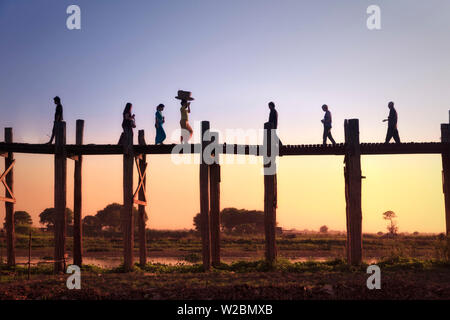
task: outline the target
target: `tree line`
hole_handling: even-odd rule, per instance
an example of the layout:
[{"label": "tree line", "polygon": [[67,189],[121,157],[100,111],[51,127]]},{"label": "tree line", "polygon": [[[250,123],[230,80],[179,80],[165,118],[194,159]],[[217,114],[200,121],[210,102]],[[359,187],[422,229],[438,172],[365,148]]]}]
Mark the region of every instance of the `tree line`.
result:
[{"label": "tree line", "polygon": [[[123,205],[117,203],[113,203],[100,210],[94,215],[85,216],[82,221],[83,231],[86,235],[94,235],[102,231],[109,231],[113,233],[120,232],[121,230],[121,221]],[[29,232],[33,223],[31,216],[27,211],[16,211],[14,214],[14,220],[16,232],[25,234]],[[51,231],[54,229],[55,221],[55,208],[47,208],[39,214],[39,222],[44,226],[47,231]],[[67,228],[70,230],[73,226],[73,211],[69,208],[65,208]],[[136,228],[137,228],[138,219],[138,210],[133,208],[134,219]],[[148,220],[147,214],[145,214],[145,221]]]},{"label": "tree line", "polygon": [[[232,208],[225,208],[220,211],[220,225],[221,231],[230,234],[253,234],[264,233],[264,212],[259,210],[253,210],[239,209],[231,207]],[[194,227],[196,231],[201,231],[201,223],[200,212],[193,219]]]},{"label": "tree line", "polygon": [[[264,233],[264,212],[259,210],[248,210],[231,207],[220,210],[220,227],[222,232],[230,234],[255,234]],[[85,216],[82,221],[84,235],[94,236],[102,232],[116,233],[121,232],[123,205],[116,203],[112,203],[100,210],[94,215]],[[14,214],[14,222],[17,233],[27,234],[30,230],[33,222],[30,214],[25,211],[16,211]],[[55,212],[54,208],[47,208],[39,214],[39,222],[49,231],[53,230],[55,222]],[[387,220],[390,222],[387,228],[389,235],[394,236],[398,233],[398,225],[395,219],[398,216],[392,211],[383,212],[383,219]],[[73,212],[70,208],[66,208],[66,217],[67,227],[70,231],[73,225]],[[200,212],[193,217],[193,223],[195,231],[201,231],[201,225]],[[137,230],[138,210],[133,206],[133,212],[136,230]],[[324,225],[320,229],[320,233],[328,233],[328,227]],[[145,221],[149,220],[147,214],[145,214]]]}]

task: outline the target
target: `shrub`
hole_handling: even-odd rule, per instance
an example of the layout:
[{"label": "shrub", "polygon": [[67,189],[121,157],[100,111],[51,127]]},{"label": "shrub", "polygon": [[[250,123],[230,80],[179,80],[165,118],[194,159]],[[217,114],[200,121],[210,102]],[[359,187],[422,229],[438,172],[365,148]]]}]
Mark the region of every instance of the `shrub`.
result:
[{"label": "shrub", "polygon": [[201,261],[202,259],[201,255],[197,253],[192,252],[183,257],[183,260],[188,262],[195,263]]}]

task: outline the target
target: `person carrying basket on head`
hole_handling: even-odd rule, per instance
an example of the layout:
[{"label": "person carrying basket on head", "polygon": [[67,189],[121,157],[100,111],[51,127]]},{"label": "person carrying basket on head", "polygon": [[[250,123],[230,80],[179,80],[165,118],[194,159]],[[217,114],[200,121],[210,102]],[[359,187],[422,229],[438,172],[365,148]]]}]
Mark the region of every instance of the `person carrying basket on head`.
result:
[{"label": "person carrying basket on head", "polygon": [[180,123],[181,131],[181,143],[187,143],[191,139],[193,134],[193,130],[189,123],[188,116],[191,110],[190,107],[190,101],[194,100],[191,95],[191,92],[187,91],[179,90],[177,96],[174,98],[181,100],[181,105],[180,109],[181,117]]}]

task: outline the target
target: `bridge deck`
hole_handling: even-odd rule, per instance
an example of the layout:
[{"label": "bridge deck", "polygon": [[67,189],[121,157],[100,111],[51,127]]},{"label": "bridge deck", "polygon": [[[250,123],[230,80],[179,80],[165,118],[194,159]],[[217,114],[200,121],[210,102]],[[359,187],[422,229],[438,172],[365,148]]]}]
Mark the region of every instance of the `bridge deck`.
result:
[{"label": "bridge deck", "polygon": [[[393,144],[375,143],[360,143],[361,154],[365,155],[390,154],[440,154],[446,150],[450,151],[450,143],[430,142],[411,142],[409,143]],[[308,145],[283,145],[280,149],[280,154],[284,156],[315,155],[345,155],[345,144],[337,144],[336,146]],[[101,144],[74,145],[70,144],[65,147],[69,155],[118,155],[123,154],[123,147],[119,145]],[[184,149],[175,144],[168,144],[166,145],[134,145],[135,153],[142,154],[170,154],[174,148],[181,149],[178,153],[200,153],[201,148],[200,144],[194,144],[184,145]],[[0,143],[0,153],[11,152],[18,153],[41,154],[55,154],[55,145],[39,144],[15,143]],[[263,155],[262,145],[249,145],[221,144],[221,153],[226,154]]]}]

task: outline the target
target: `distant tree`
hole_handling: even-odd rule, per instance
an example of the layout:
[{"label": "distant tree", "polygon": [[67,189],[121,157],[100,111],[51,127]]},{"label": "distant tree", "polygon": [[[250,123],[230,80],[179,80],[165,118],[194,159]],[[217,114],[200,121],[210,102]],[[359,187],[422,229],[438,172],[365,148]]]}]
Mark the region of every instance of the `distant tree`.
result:
[{"label": "distant tree", "polygon": [[388,232],[392,235],[396,235],[398,231],[398,227],[396,221],[393,220],[398,217],[396,215],[393,211],[387,211],[383,213],[383,219],[391,221],[390,222],[390,223],[387,227]]},{"label": "distant tree", "polygon": [[113,203],[108,205],[104,208],[105,209],[99,210],[95,216],[98,220],[101,227],[102,228],[108,228],[113,231],[119,231],[121,226],[121,217],[122,205],[121,205],[117,203]]},{"label": "distant tree", "polygon": [[253,225],[253,233],[260,233],[264,232],[264,212],[257,210],[250,210],[231,208],[226,208],[221,211],[221,226],[223,231],[230,233],[235,232],[239,232],[242,228],[235,228],[244,224],[249,224]]},{"label": "distant tree", "polygon": [[420,232],[417,231],[413,232],[414,237],[415,236],[418,236],[420,234],[418,233]]},{"label": "distant tree", "polygon": [[322,225],[324,226],[321,226],[319,231],[321,232],[319,233],[327,233],[328,231],[328,227],[326,225]]},{"label": "distant tree", "polygon": [[[250,210],[231,208],[224,208],[220,213],[220,221],[221,230],[227,233],[260,233],[264,232],[264,212],[256,210]],[[199,213],[193,217],[193,223],[195,230],[200,231],[201,222],[200,213]]]},{"label": "distant tree", "polygon": [[[113,203],[108,205],[103,209],[98,211],[95,216],[98,220],[101,228],[107,228],[112,231],[117,232],[121,231],[123,210],[123,205],[117,203]],[[138,224],[138,217],[139,211],[133,206],[133,213],[135,228]],[[149,220],[147,214],[145,214],[145,221]]]},{"label": "distant tree", "polygon": [[99,220],[98,217],[90,215],[88,215],[84,217],[82,223],[83,221],[83,226],[88,226],[92,227],[101,225]]},{"label": "distant tree", "polygon": [[90,234],[93,233],[101,231],[101,225],[99,220],[98,217],[90,215],[83,217],[82,223],[83,227],[83,231]]},{"label": "distant tree", "polygon": [[[27,226],[31,226],[32,224],[32,219],[30,215],[30,214],[25,211],[16,211],[14,214],[14,222],[15,226],[20,226],[18,225]],[[6,230],[6,220],[3,225],[3,226]]]},{"label": "distant tree", "polygon": [[201,229],[201,215],[202,214],[198,213],[194,216],[193,220],[193,224],[196,231],[200,231]]},{"label": "distant tree", "polygon": [[250,224],[252,223],[246,224],[244,224],[246,223],[235,226],[233,229],[233,233],[238,234],[252,234],[257,233],[257,231],[255,225],[256,224]]},{"label": "distant tree", "polygon": [[384,233],[380,231],[378,232],[377,233],[378,236],[382,236],[383,234]]},{"label": "distant tree", "polygon": [[28,235],[32,229],[31,225],[16,225],[15,228],[15,233],[20,234]]},{"label": "distant tree", "polygon": [[[40,223],[44,225],[48,228],[50,229],[54,227],[55,219],[55,209],[53,208],[48,208],[41,212],[39,216],[40,220]],[[67,225],[72,225],[73,221],[73,212],[70,208],[66,208],[65,212],[66,214],[66,221]]]},{"label": "distant tree", "polygon": [[14,214],[14,223],[17,225],[32,225],[32,219],[29,213],[25,211],[16,211]]}]

